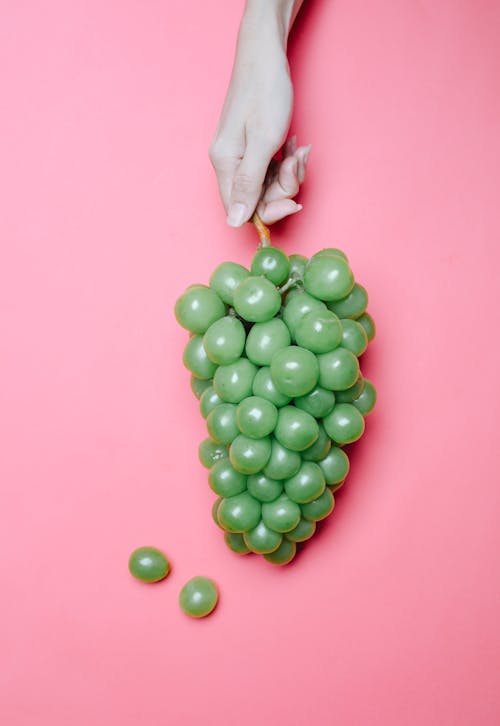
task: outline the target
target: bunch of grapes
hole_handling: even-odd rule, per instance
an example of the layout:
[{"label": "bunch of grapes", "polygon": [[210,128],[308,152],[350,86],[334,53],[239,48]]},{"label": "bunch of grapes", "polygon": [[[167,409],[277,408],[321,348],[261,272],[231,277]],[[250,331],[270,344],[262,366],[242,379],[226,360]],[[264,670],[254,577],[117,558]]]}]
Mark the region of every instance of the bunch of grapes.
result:
[{"label": "bunch of grapes", "polygon": [[287,256],[283,251],[270,245],[267,229],[260,224],[261,244],[252,261],[250,270],[233,262],[224,262],[215,269],[208,285],[191,285],[176,302],[175,313],[178,322],[192,334],[183,352],[183,362],[192,375],[191,386],[200,403],[200,412],[206,420],[209,437],[199,445],[200,462],[209,469],[209,485],[218,497],[213,506],[213,519],[223,531],[226,545],[237,554],[257,553],[273,564],[286,564],[295,557],[297,544],[313,537],[317,522],[327,517],[334,509],[334,493],[342,486],[349,470],[349,459],[342,447],[359,439],[365,430],[364,417],[373,409],[377,396],[373,385],[361,375],[359,360],[376,333],[374,323],[367,311],[367,291],[355,281],[345,253],[335,248],[322,249],[308,260],[300,255]]}]

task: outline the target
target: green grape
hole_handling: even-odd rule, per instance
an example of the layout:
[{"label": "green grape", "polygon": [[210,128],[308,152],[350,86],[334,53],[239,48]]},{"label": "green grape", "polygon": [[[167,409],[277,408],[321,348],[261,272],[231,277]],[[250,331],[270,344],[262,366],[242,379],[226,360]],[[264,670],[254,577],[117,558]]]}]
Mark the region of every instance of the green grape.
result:
[{"label": "green grape", "polygon": [[335,501],[331,491],[326,487],[324,491],[317,499],[302,505],[301,508],[303,518],[312,521],[319,521],[326,518],[334,509]]},{"label": "green grape", "polygon": [[208,432],[211,438],[218,443],[228,445],[240,434],[237,422],[236,414],[237,408],[235,404],[223,403],[215,407],[209,414],[207,418],[207,426]]},{"label": "green grape", "polygon": [[204,334],[209,327],[217,320],[225,315],[225,307],[223,302],[216,292],[208,287],[203,285],[196,285],[188,289],[177,301],[175,305],[175,317],[180,325],[191,332],[198,334]]},{"label": "green grape", "polygon": [[255,276],[263,275],[275,285],[280,285],[289,278],[290,267],[290,263],[287,255],[281,249],[271,246],[267,246],[259,249],[254,256],[251,266],[251,273]]},{"label": "green grape", "polygon": [[269,367],[262,367],[257,372],[253,381],[252,388],[253,394],[269,401],[274,404],[278,408],[288,404],[291,400],[291,397],[287,396],[279,391],[276,387],[272,379],[271,372]]},{"label": "green grape", "polygon": [[356,407],[364,416],[368,415],[373,409],[376,403],[377,393],[372,383],[365,378],[364,387],[360,395],[352,401],[352,405]]},{"label": "green grape", "polygon": [[314,310],[323,311],[327,309],[325,304],[302,290],[293,290],[288,293],[283,311],[283,319],[290,332],[292,339],[294,339],[297,324],[306,314]]},{"label": "green grape", "polygon": [[190,381],[190,385],[193,392],[197,399],[200,399],[204,391],[208,388],[212,386],[212,380],[208,379],[207,380],[203,380],[191,375]]},{"label": "green grape", "polygon": [[130,573],[136,578],[144,582],[151,583],[157,582],[164,579],[168,574],[170,570],[170,564],[164,553],[155,547],[143,546],[133,551],[129,559],[128,565]]},{"label": "green grape", "polygon": [[368,342],[371,342],[374,338],[376,333],[376,329],[374,321],[372,317],[366,312],[358,318],[357,317],[357,322],[363,326],[367,335]]},{"label": "green grape", "polygon": [[321,387],[335,391],[340,391],[345,390],[353,385],[356,381],[360,373],[359,364],[358,360],[354,354],[343,348],[338,348],[333,351],[318,356],[319,370],[319,384]]},{"label": "green grape", "polygon": [[310,446],[315,442],[319,435],[319,426],[315,419],[309,414],[304,411],[293,406],[287,406],[280,409],[278,415],[278,422],[276,426],[274,435],[279,442],[285,447],[294,451],[302,451]]},{"label": "green grape", "polygon": [[264,322],[274,317],[280,309],[281,305],[281,296],[274,284],[267,279],[263,277],[250,276],[243,280],[237,287],[234,292],[234,307],[237,313],[245,320],[251,322]]},{"label": "green grape", "polygon": [[188,581],[181,590],[179,596],[179,603],[180,607],[185,614],[195,618],[204,617],[211,613],[217,605],[218,597],[218,591],[217,587],[213,581],[205,577],[197,576]]},{"label": "green grape", "polygon": [[343,391],[337,391],[335,395],[336,403],[350,403],[356,398],[360,395],[364,387],[364,379],[360,372],[357,380],[352,386],[347,389]]},{"label": "green grape", "polygon": [[189,340],[184,350],[183,357],[183,362],[185,366],[195,377],[206,380],[211,379],[214,375],[217,367],[207,356],[203,343],[203,337],[198,335],[194,335]]},{"label": "green grape", "polygon": [[211,510],[214,523],[221,529],[223,529],[223,528],[218,519],[218,507],[222,500],[222,498],[218,497],[220,498],[217,498],[212,506],[212,510]]},{"label": "green grape", "polygon": [[340,318],[349,318],[353,319],[358,318],[365,312],[368,302],[368,296],[365,288],[356,282],[350,292],[346,296],[341,299],[335,299],[326,306]]},{"label": "green grape", "polygon": [[244,537],[241,533],[231,532],[225,532],[224,537],[225,542],[228,548],[232,551],[237,554],[244,555],[249,553],[250,551],[249,547],[245,543]]},{"label": "green grape", "polygon": [[278,417],[278,412],[276,406],[266,399],[255,396],[251,396],[241,401],[236,410],[236,419],[238,427],[241,433],[251,438],[259,439],[271,433],[274,429],[276,425]]},{"label": "green grape", "polygon": [[270,457],[271,451],[271,442],[269,438],[253,439],[241,434],[235,438],[230,447],[229,456],[231,462],[235,469],[246,475],[254,474],[262,470],[266,465]]},{"label": "green grape", "polygon": [[227,316],[214,322],[206,332],[203,339],[204,346],[207,355],[209,359],[218,365],[227,365],[234,362],[239,359],[244,349],[246,336],[244,327],[240,320],[233,316]]},{"label": "green grape", "polygon": [[220,398],[227,402],[234,403],[238,403],[247,397],[252,395],[252,384],[258,368],[246,358],[240,358],[240,359],[228,365],[218,367],[214,375],[213,386]]},{"label": "green grape", "polygon": [[349,319],[341,319],[342,329],[342,347],[350,351],[358,357],[364,353],[368,345],[368,341],[366,333],[362,325],[360,325],[357,321]]},{"label": "green grape", "polygon": [[258,473],[248,477],[247,484],[248,491],[253,497],[262,502],[270,502],[275,500],[283,491],[283,486],[282,482],[269,477],[263,473]]},{"label": "green grape", "polygon": [[318,498],[322,494],[325,489],[326,483],[321,468],[315,463],[311,461],[305,461],[295,476],[287,480],[284,487],[287,495],[291,500],[299,504],[303,504]]},{"label": "green grape", "polygon": [[283,533],[287,532],[295,528],[300,520],[301,516],[301,510],[298,504],[290,499],[286,494],[282,494],[277,499],[272,502],[262,504],[262,518],[267,527],[268,527],[276,532]]},{"label": "green grape", "polygon": [[316,418],[323,418],[329,414],[332,411],[335,404],[335,394],[331,391],[317,386],[310,392],[304,396],[295,398],[294,402],[295,406],[305,411]]},{"label": "green grape", "polygon": [[285,447],[273,437],[271,440],[271,455],[264,469],[264,475],[272,479],[280,480],[289,478],[295,475],[301,466],[301,458],[300,454]]},{"label": "green grape", "polygon": [[272,378],[277,388],[283,393],[292,397],[305,395],[315,387],[319,376],[319,367],[317,357],[307,349],[297,346],[289,346],[276,352],[272,359],[270,367]]},{"label": "green grape", "polygon": [[282,535],[268,528],[262,520],[256,527],[243,535],[244,541],[248,548],[255,553],[260,554],[266,554],[272,552],[278,548],[282,541]]},{"label": "green grape", "polygon": [[350,465],[348,457],[344,451],[338,447],[332,446],[326,456],[321,460],[318,463],[323,472],[327,486],[336,485],[345,480],[349,472]]},{"label": "green grape", "polygon": [[246,490],[247,486],[247,480],[246,476],[235,470],[227,458],[215,463],[210,469],[208,481],[211,488],[218,496],[228,498],[236,495]]},{"label": "green grape", "polygon": [[199,459],[203,466],[210,469],[216,462],[228,458],[228,451],[227,447],[215,442],[210,438],[206,438],[200,443],[198,451]]},{"label": "green grape", "polygon": [[221,524],[229,531],[242,533],[253,529],[259,523],[261,516],[261,504],[247,492],[243,492],[239,494],[222,500],[218,510],[218,517]]},{"label": "green grape", "polygon": [[245,347],[245,351],[247,356],[250,361],[259,366],[268,366],[273,356],[277,351],[290,345],[291,340],[289,331],[285,323],[280,318],[272,318],[274,319],[261,323],[255,323],[252,327],[248,334]]},{"label": "green grape", "polygon": [[335,485],[327,485],[332,494],[334,494],[341,488],[342,488],[345,482],[345,480]]},{"label": "green grape", "polygon": [[298,345],[311,351],[318,354],[326,353],[334,349],[341,343],[343,329],[340,321],[336,315],[328,310],[313,310],[302,317],[298,322],[295,328],[295,339]]},{"label": "green grape", "polygon": [[301,518],[297,526],[292,530],[284,535],[285,539],[295,542],[302,542],[307,540],[311,538],[314,534],[316,530],[316,523],[312,521]]},{"label": "green grape", "polygon": [[318,462],[326,456],[331,446],[331,440],[327,434],[322,424],[319,422],[319,435],[317,440],[309,447],[302,452],[302,457],[304,461],[311,461]]},{"label": "green grape", "polygon": [[351,270],[347,262],[337,255],[326,254],[319,257],[313,257],[307,264],[304,276],[304,287],[307,292],[320,300],[329,301],[339,300],[348,295],[354,284],[354,278]]},{"label": "green grape", "polygon": [[239,264],[231,262],[223,262],[215,269],[210,278],[210,286],[227,305],[233,306],[234,300],[234,291],[241,281],[248,277],[250,273],[246,268]]},{"label": "green grape", "polygon": [[271,553],[265,554],[264,558],[271,563],[277,565],[285,565],[292,561],[296,553],[296,543],[285,538],[284,538],[280,546]]},{"label": "green grape", "polygon": [[209,385],[202,394],[200,400],[200,411],[203,418],[207,418],[210,412],[218,405],[223,403],[222,399],[219,396],[216,392],[212,385]]},{"label": "green grape", "polygon": [[354,442],[362,436],[365,427],[365,423],[362,415],[356,407],[347,403],[336,404],[333,410],[323,421],[325,429],[330,437],[338,444],[343,445]]},{"label": "green grape", "polygon": [[346,262],[348,262],[348,259],[344,252],[337,248],[324,248],[312,256],[315,258],[332,255],[340,257]]},{"label": "green grape", "polygon": [[299,279],[303,279],[304,274],[306,265],[308,261],[306,257],[299,254],[293,254],[289,256],[290,267],[290,271],[289,273],[290,277],[294,276]]}]

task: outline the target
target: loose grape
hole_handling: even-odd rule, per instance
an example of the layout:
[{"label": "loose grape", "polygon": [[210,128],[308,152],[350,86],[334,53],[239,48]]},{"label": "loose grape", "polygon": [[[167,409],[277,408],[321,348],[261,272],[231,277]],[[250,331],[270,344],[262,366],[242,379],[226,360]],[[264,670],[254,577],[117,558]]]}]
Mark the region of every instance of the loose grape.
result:
[{"label": "loose grape", "polygon": [[318,463],[323,472],[327,485],[335,485],[343,481],[347,476],[349,471],[350,465],[348,457],[344,451],[338,447],[332,446],[326,456],[321,460]]},{"label": "loose grape", "polygon": [[326,456],[331,446],[331,440],[327,434],[322,424],[318,424],[319,428],[319,435],[317,440],[309,447],[302,452],[302,457],[304,461],[311,461],[318,462]]},{"label": "loose grape", "polygon": [[180,592],[179,599],[179,604],[184,613],[194,618],[204,617],[211,613],[216,606],[218,599],[218,590],[216,584],[211,580],[205,577],[197,576],[188,581],[183,587]]},{"label": "loose grape", "polygon": [[315,387],[319,376],[319,367],[317,357],[310,351],[298,346],[289,346],[276,352],[272,359],[270,368],[272,378],[277,388],[283,393],[292,397],[305,395]]},{"label": "loose grape", "polygon": [[225,498],[234,496],[246,490],[247,486],[247,480],[246,476],[235,470],[227,458],[217,462],[211,467],[208,480],[210,488],[218,495]]},{"label": "loose grape", "polygon": [[231,532],[225,532],[224,537],[225,542],[228,548],[235,553],[241,555],[248,554],[250,551],[249,547],[246,544],[243,536],[241,533]]},{"label": "loose grape", "polygon": [[340,318],[349,318],[353,319],[358,318],[365,312],[368,302],[368,297],[366,289],[356,282],[347,296],[340,299],[336,299],[328,303],[328,308],[332,311]]},{"label": "loose grape", "polygon": [[310,446],[315,442],[319,435],[319,428],[315,419],[309,414],[293,406],[287,406],[280,409],[278,415],[278,421],[275,431],[275,437],[283,446],[294,451],[302,451]]},{"label": "loose grape", "polygon": [[274,404],[278,408],[288,404],[291,400],[291,397],[287,396],[279,391],[276,387],[272,379],[271,372],[269,367],[262,367],[257,372],[253,381],[252,388],[253,394],[269,401]]},{"label": "loose grape", "polygon": [[376,329],[375,324],[373,318],[366,312],[358,318],[357,322],[362,325],[365,330],[369,342],[373,340],[376,333]]},{"label": "loose grape", "polygon": [[365,427],[365,423],[362,415],[356,407],[347,403],[336,404],[333,410],[323,421],[325,429],[330,437],[338,444],[343,445],[354,442],[362,436]]},{"label": "loose grape", "polygon": [[241,433],[251,438],[259,439],[271,433],[274,429],[276,425],[278,417],[278,412],[276,406],[266,399],[255,396],[251,396],[241,401],[236,410],[236,418],[237,424]]},{"label": "loose grape", "polygon": [[301,506],[302,514],[303,518],[313,521],[319,521],[327,517],[334,510],[335,500],[330,490],[327,487],[322,494],[317,499],[302,505]]},{"label": "loose grape", "polygon": [[218,518],[221,524],[229,531],[242,533],[250,530],[257,526],[261,516],[261,504],[247,492],[243,492],[237,495],[223,499],[219,506],[218,513]]},{"label": "loose grape", "polygon": [[300,454],[285,447],[278,441],[274,437],[271,440],[271,454],[264,471],[265,476],[274,479],[280,480],[289,478],[295,475],[301,466],[301,458]]},{"label": "loose grape", "polygon": [[210,412],[217,406],[223,403],[222,399],[219,396],[214,389],[211,385],[205,389],[200,398],[200,411],[203,417],[203,418],[207,418]]},{"label": "loose grape", "polygon": [[258,473],[248,477],[247,484],[248,491],[253,497],[262,502],[270,502],[275,500],[283,491],[283,482],[273,479],[262,473]]},{"label": "loose grape", "polygon": [[184,351],[183,356],[183,362],[185,366],[192,374],[198,378],[206,380],[211,379],[214,375],[217,367],[207,356],[203,343],[203,336],[195,335],[189,339]]},{"label": "loose grape", "polygon": [[358,357],[364,353],[368,344],[368,339],[364,328],[357,321],[349,319],[341,319],[342,329],[342,347],[343,347],[349,350]]},{"label": "loose grape", "polygon": [[305,541],[313,536],[316,530],[316,523],[312,521],[302,518],[294,529],[284,535],[285,538],[291,541],[296,542],[301,542]]},{"label": "loose grape", "polygon": [[272,318],[274,319],[261,323],[255,323],[249,332],[246,342],[245,351],[249,360],[255,364],[261,366],[268,366],[273,356],[277,351],[290,345],[291,340],[289,331],[285,323],[280,318]]},{"label": "loose grape", "polygon": [[210,278],[210,287],[215,290],[224,303],[232,306],[234,302],[234,290],[242,280],[249,276],[249,272],[246,268],[239,264],[231,262],[223,262],[215,269]]},{"label": "loose grape", "polygon": [[243,535],[244,541],[247,547],[252,551],[258,554],[266,554],[272,552],[278,548],[282,541],[282,535],[268,528],[262,520],[256,527]]},{"label": "loose grape", "polygon": [[337,391],[335,395],[336,403],[350,403],[356,398],[360,395],[364,387],[365,382],[363,376],[360,374],[358,378],[354,384],[346,390],[342,391]]},{"label": "loose grape", "polygon": [[232,403],[238,403],[245,398],[252,395],[252,384],[258,368],[246,358],[242,358],[230,364],[218,367],[215,373],[213,381],[213,386],[217,393],[224,401]]},{"label": "loose grape", "polygon": [[295,339],[298,345],[308,349],[314,353],[326,353],[334,349],[341,343],[343,331],[343,328],[340,321],[336,315],[328,310],[313,310],[302,317],[298,322],[295,328]]},{"label": "loose grape", "polygon": [[169,562],[164,553],[155,547],[143,546],[133,551],[129,559],[128,565],[130,573],[136,578],[144,582],[151,583],[157,582],[164,579],[168,575],[170,568]]},{"label": "loose grape", "polygon": [[323,418],[329,414],[333,409],[335,402],[335,394],[331,391],[317,386],[310,392],[304,396],[295,398],[294,402],[295,406],[305,411],[316,418]]},{"label": "loose grape", "polygon": [[290,271],[289,273],[290,277],[295,276],[299,279],[303,279],[305,269],[307,262],[307,258],[299,254],[293,254],[289,256],[290,267]]},{"label": "loose grape", "polygon": [[210,438],[206,438],[200,443],[198,451],[199,459],[202,465],[207,468],[211,468],[216,462],[228,458],[228,451],[227,447],[215,442]]},{"label": "loose grape", "polygon": [[214,363],[218,365],[227,365],[234,362],[239,359],[244,349],[246,336],[244,327],[240,320],[233,316],[226,316],[214,322],[206,332],[203,339],[204,346],[207,356]]},{"label": "loose grape", "polygon": [[318,498],[322,494],[325,489],[325,480],[321,468],[315,463],[311,461],[305,461],[295,476],[289,479],[285,483],[285,492],[291,500],[299,504],[303,504]]},{"label": "loose grape", "polygon": [[262,470],[266,465],[270,457],[271,451],[271,443],[269,438],[253,439],[241,434],[235,438],[230,447],[229,456],[231,462],[235,469],[246,475],[254,474]]},{"label": "loose grape", "polygon": [[212,510],[211,510],[214,523],[221,529],[223,529],[223,528],[218,519],[218,507],[222,500],[221,498],[217,498],[212,506]]},{"label": "loose grape", "polygon": [[285,565],[292,561],[296,553],[296,543],[285,538],[284,538],[280,546],[274,552],[263,555],[265,559],[275,565]]},{"label": "loose grape", "polygon": [[279,285],[288,279],[290,268],[290,263],[287,255],[281,249],[271,246],[267,246],[259,249],[254,256],[251,265],[251,273],[255,276],[263,275],[275,285]]},{"label": "loose grape", "polygon": [[347,262],[337,255],[326,254],[322,256],[312,258],[307,264],[304,276],[304,288],[310,294],[321,300],[328,301],[340,300],[349,294],[354,284],[354,278],[351,270]]},{"label": "loose grape", "polygon": [[354,354],[343,348],[338,348],[333,351],[318,356],[319,370],[319,385],[324,388],[336,391],[344,390],[355,384],[360,372],[358,360]]},{"label": "loose grape", "polygon": [[369,414],[373,409],[376,403],[377,396],[376,391],[372,383],[365,378],[365,385],[360,395],[352,401],[352,404],[365,416]]},{"label": "loose grape", "polygon": [[263,277],[250,276],[243,280],[237,287],[234,292],[234,307],[237,313],[246,320],[252,322],[264,322],[274,317],[281,307],[281,297],[275,285],[267,279]]},{"label": "loose grape", "polygon": [[196,376],[191,375],[190,381],[190,385],[193,392],[196,398],[200,399],[203,393],[206,389],[212,385],[212,380],[208,379],[209,380],[204,380],[194,377]]},{"label": "loose grape", "polygon": [[312,256],[315,258],[332,255],[340,257],[348,263],[348,259],[344,252],[337,248],[324,248]]},{"label": "loose grape", "polygon": [[294,339],[296,327],[298,323],[305,315],[313,310],[325,311],[327,309],[325,304],[302,290],[293,290],[288,293],[283,311],[283,319],[288,328],[293,339]]},{"label": "loose grape", "polygon": [[267,527],[277,532],[284,533],[289,531],[295,528],[300,520],[301,516],[301,510],[298,504],[290,499],[286,494],[282,494],[275,501],[262,504],[262,518]]},{"label": "loose grape", "polygon": [[188,289],[177,301],[175,305],[175,316],[180,325],[191,332],[198,334],[204,334],[209,327],[217,320],[225,315],[225,307],[223,302],[216,292],[208,287],[203,285],[196,285]]}]

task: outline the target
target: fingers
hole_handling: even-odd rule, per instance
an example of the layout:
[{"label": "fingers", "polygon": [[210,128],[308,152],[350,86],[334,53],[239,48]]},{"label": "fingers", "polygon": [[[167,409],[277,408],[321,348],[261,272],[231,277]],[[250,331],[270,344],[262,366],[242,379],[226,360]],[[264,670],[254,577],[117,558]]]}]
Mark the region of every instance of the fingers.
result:
[{"label": "fingers", "polygon": [[300,185],[304,180],[307,162],[311,148],[311,146],[296,148],[295,137],[291,137],[283,148],[283,161],[275,162],[272,173],[268,173],[266,180],[266,187],[257,211],[263,222],[271,224],[302,209],[302,205],[296,203],[292,198],[298,193]]},{"label": "fingers", "polygon": [[259,141],[254,137],[250,136],[246,147],[244,156],[234,172],[229,199],[227,222],[230,226],[239,227],[250,218],[256,208],[261,196],[266,173],[275,150]]},{"label": "fingers", "polygon": [[257,210],[260,217],[265,224],[271,224],[299,211],[302,209],[302,205],[296,203],[294,200],[286,198],[287,199],[281,199],[267,203],[263,202],[259,203]]},{"label": "fingers", "polygon": [[266,203],[287,197],[289,198],[296,195],[299,189],[298,166],[299,162],[297,156],[287,156],[279,165],[277,175],[273,182],[269,185],[264,194],[263,199]]}]

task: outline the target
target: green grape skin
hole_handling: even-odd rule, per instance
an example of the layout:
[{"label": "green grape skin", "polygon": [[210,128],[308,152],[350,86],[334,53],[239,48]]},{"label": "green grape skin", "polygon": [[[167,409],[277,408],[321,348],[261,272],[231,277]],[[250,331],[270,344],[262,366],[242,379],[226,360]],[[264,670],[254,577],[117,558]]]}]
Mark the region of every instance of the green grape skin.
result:
[{"label": "green grape skin", "polygon": [[334,497],[329,489],[325,488],[324,492],[317,499],[302,505],[301,506],[302,517],[308,520],[315,521],[319,521],[324,519],[331,514],[335,505]]},{"label": "green grape skin", "polygon": [[283,493],[283,482],[270,478],[262,472],[256,474],[248,476],[247,483],[248,492],[256,499],[261,502],[271,502],[278,498]]},{"label": "green grape skin", "polygon": [[336,404],[331,414],[323,420],[323,424],[327,433],[335,443],[342,445],[352,443],[360,438],[364,432],[365,424],[363,416],[357,408],[351,404],[347,403]]},{"label": "green grape skin", "polygon": [[335,391],[341,391],[350,388],[357,380],[360,373],[359,362],[356,356],[352,353],[344,348],[340,347],[329,353],[318,355],[319,371],[319,385],[324,388]]},{"label": "green grape skin", "polygon": [[312,256],[315,258],[332,255],[336,256],[341,257],[344,261],[348,263],[348,259],[345,253],[341,250],[337,248],[324,248]]},{"label": "green grape skin", "polygon": [[261,517],[261,504],[247,492],[243,492],[237,495],[223,499],[219,506],[218,513],[219,522],[227,531],[243,533],[256,527]]},{"label": "green grape skin", "polygon": [[315,463],[311,461],[304,461],[300,469],[295,476],[287,480],[284,486],[286,494],[290,499],[298,504],[303,504],[316,499],[322,494],[325,489],[326,483],[321,468]]},{"label": "green grape skin", "polygon": [[317,354],[326,353],[336,348],[342,342],[343,329],[341,322],[337,316],[328,310],[313,310],[302,317],[298,322],[295,328],[295,340],[298,345],[311,351]]},{"label": "green grape skin", "polygon": [[273,437],[271,440],[271,454],[266,466],[263,471],[264,475],[272,479],[281,480],[289,478],[295,475],[300,468],[302,459],[299,453],[286,448],[278,441]]},{"label": "green grape skin", "polygon": [[337,391],[335,395],[336,403],[350,403],[360,395],[364,387],[365,382],[363,377],[360,373],[357,380],[352,386],[347,389],[343,391]]},{"label": "green grape skin", "polygon": [[284,565],[290,563],[296,555],[296,543],[285,538],[284,537],[281,545],[276,550],[271,553],[265,554],[264,558],[269,562],[276,565]]},{"label": "green grape skin", "polygon": [[371,315],[366,312],[357,318],[357,322],[363,327],[367,335],[368,342],[371,342],[374,338],[376,334],[376,328],[375,323]]},{"label": "green grape skin", "polygon": [[210,412],[206,420],[208,433],[213,440],[220,444],[229,445],[240,433],[237,422],[237,408],[235,404],[221,403]]},{"label": "green grape skin", "polygon": [[285,348],[290,345],[291,339],[289,331],[285,323],[280,318],[272,318],[274,319],[261,323],[255,323],[249,332],[246,340],[245,351],[248,358],[251,362],[259,366],[269,366],[273,356],[278,350]]},{"label": "green grape skin", "polygon": [[166,578],[170,570],[170,564],[167,558],[163,552],[155,547],[143,546],[133,551],[130,556],[128,564],[129,570],[133,577],[143,582],[150,583],[154,583]]},{"label": "green grape skin", "polygon": [[268,435],[273,431],[276,425],[278,417],[278,411],[275,405],[266,399],[255,396],[251,396],[242,400],[236,410],[236,421],[240,432],[248,437],[259,439]]},{"label": "green grape skin", "polygon": [[234,292],[234,307],[238,315],[248,322],[264,322],[269,320],[277,314],[281,306],[281,296],[276,287],[267,279],[263,277],[249,276],[240,283]]},{"label": "green grape skin", "polygon": [[319,433],[317,440],[309,447],[301,452],[302,459],[305,461],[310,461],[317,462],[326,456],[331,446],[331,440],[321,423],[318,423]]},{"label": "green grape skin", "polygon": [[198,576],[189,580],[182,588],[179,595],[179,605],[182,611],[187,615],[196,618],[208,616],[215,608],[218,600],[218,590],[216,585],[211,579],[204,577]]},{"label": "green grape skin", "polygon": [[231,463],[236,470],[244,474],[249,475],[257,473],[265,467],[270,457],[271,451],[271,442],[269,438],[253,439],[241,434],[235,438],[230,447],[229,452],[229,456]]},{"label": "green grape skin", "polygon": [[289,531],[295,528],[300,520],[301,516],[301,510],[299,505],[291,500],[286,494],[282,494],[277,499],[272,502],[262,504],[262,518],[267,527],[275,532],[284,533]]},{"label": "green grape skin", "polygon": [[352,401],[352,405],[356,407],[363,416],[369,415],[375,406],[377,398],[376,390],[372,383],[369,380],[365,379],[364,384],[364,388],[358,397]]},{"label": "green grape skin", "polygon": [[293,341],[295,338],[295,333],[298,322],[308,313],[314,310],[323,311],[327,309],[325,304],[313,296],[302,290],[293,290],[288,293],[283,311],[283,319],[289,330]]},{"label": "green grape skin", "polygon": [[293,451],[302,451],[312,445],[317,439],[319,435],[319,426],[315,419],[309,414],[293,406],[287,406],[280,409],[278,415],[278,422],[276,426],[274,434],[277,440],[285,447]]},{"label": "green grape skin", "polygon": [[229,453],[227,447],[218,443],[217,443],[210,438],[205,438],[200,444],[198,450],[198,454],[200,462],[204,467],[209,469],[218,461],[228,458]]},{"label": "green grape skin", "polygon": [[240,403],[243,399],[252,395],[252,387],[253,381],[257,372],[257,367],[246,358],[240,358],[240,359],[226,366],[219,366],[215,372],[213,380],[213,387],[222,400],[231,403]]},{"label": "green grape skin", "polygon": [[259,249],[254,256],[251,265],[251,273],[255,276],[263,275],[275,285],[280,285],[287,280],[290,272],[290,263],[287,255],[281,249],[271,246],[267,246]]},{"label": "green grape skin", "polygon": [[303,542],[311,538],[314,534],[316,530],[316,525],[315,521],[312,521],[301,518],[301,519],[295,528],[284,535],[285,539],[295,542]]},{"label": "green grape skin", "polygon": [[327,486],[334,486],[344,481],[349,472],[350,464],[348,456],[340,447],[332,446],[326,456],[318,462],[318,464],[322,470]]},{"label": "green grape skin", "polygon": [[292,397],[302,396],[310,392],[317,385],[319,374],[319,365],[316,356],[310,351],[299,346],[289,346],[276,352],[273,357],[270,366],[271,376],[277,388],[283,393]]},{"label": "green grape skin", "polygon": [[329,414],[333,409],[336,400],[334,392],[317,386],[314,389],[304,396],[300,397],[294,399],[294,405],[316,418],[323,418]]},{"label": "green grape skin", "polygon": [[195,377],[206,380],[212,379],[216,371],[217,367],[207,356],[203,343],[203,337],[198,335],[193,335],[189,340],[183,352],[183,361],[184,365]]},{"label": "green grape skin", "polygon": [[208,479],[209,485],[214,492],[220,497],[226,498],[234,496],[245,491],[247,487],[247,480],[246,476],[235,470],[226,458],[215,463],[210,470]]},{"label": "green grape skin", "polygon": [[313,257],[307,264],[304,276],[304,289],[310,294],[321,300],[329,302],[339,300],[347,296],[351,290],[354,284],[354,278],[351,270],[347,262],[337,255],[326,254],[319,257]]},{"label": "green grape skin", "polygon": [[223,262],[214,270],[210,278],[210,287],[217,293],[224,303],[233,307],[234,301],[234,291],[241,282],[250,275],[249,271],[240,264],[232,262]]},{"label": "green grape skin", "polygon": [[191,375],[190,382],[191,389],[197,399],[201,399],[203,392],[208,388],[212,386],[212,379],[203,380]]},{"label": "green grape skin", "polygon": [[298,279],[303,279],[304,274],[306,265],[308,260],[305,256],[298,254],[293,254],[289,256],[290,268],[289,275]]},{"label": "green grape skin", "polygon": [[212,385],[209,385],[202,394],[200,398],[200,410],[202,417],[206,419],[210,412],[217,406],[223,403],[222,399],[218,395]]},{"label": "green grape skin", "polygon": [[189,288],[178,299],[175,304],[175,316],[179,324],[190,332],[203,335],[209,327],[217,320],[225,315],[225,305],[215,291],[204,285],[196,285]]},{"label": "green grape skin", "polygon": [[244,536],[240,533],[234,532],[230,532],[226,531],[224,535],[224,539],[227,546],[231,551],[237,554],[242,555],[249,554],[251,549],[245,544]]},{"label": "green grape skin", "polygon": [[358,318],[365,312],[368,302],[368,297],[366,289],[358,283],[355,283],[348,295],[339,300],[334,300],[328,303],[327,307],[340,318],[347,318],[354,319]]},{"label": "green grape skin", "polygon": [[276,387],[272,379],[270,367],[262,367],[257,372],[253,381],[252,388],[253,395],[258,396],[267,400],[274,404],[278,408],[285,406],[292,400],[290,396],[287,396],[279,391]]},{"label": "green grape skin", "polygon": [[218,497],[213,503],[211,512],[212,514],[212,518],[215,524],[221,529],[223,529],[223,528],[218,519],[218,507],[222,500],[222,498]]},{"label": "green grape skin", "polygon": [[261,520],[256,527],[243,535],[243,538],[246,545],[252,552],[259,554],[267,554],[272,552],[278,548],[282,541],[282,535],[268,528],[262,520]]},{"label": "green grape skin", "polygon": [[344,486],[345,480],[344,480],[334,485],[327,485],[332,494],[334,494],[340,489]]},{"label": "green grape skin", "polygon": [[203,338],[204,348],[209,359],[214,363],[218,365],[227,365],[232,363],[239,359],[242,354],[245,347],[246,335],[244,327],[240,320],[230,314],[214,322],[206,332]]},{"label": "green grape skin", "polygon": [[349,319],[341,319],[342,329],[342,347],[350,351],[359,358],[365,351],[368,345],[368,339],[365,330],[357,321]]}]

